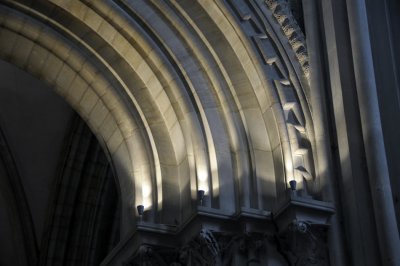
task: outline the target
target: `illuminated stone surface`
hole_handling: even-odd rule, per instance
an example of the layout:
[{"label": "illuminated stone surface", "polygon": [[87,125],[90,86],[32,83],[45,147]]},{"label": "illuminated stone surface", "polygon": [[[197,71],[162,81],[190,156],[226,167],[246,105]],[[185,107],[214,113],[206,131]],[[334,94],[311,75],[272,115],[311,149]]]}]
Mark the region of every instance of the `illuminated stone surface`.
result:
[{"label": "illuminated stone surface", "polygon": [[[400,9],[395,0],[385,0],[381,6],[370,0],[306,0],[130,1],[117,0],[101,1],[43,1],[5,0],[0,2],[0,54],[2,73],[0,116],[1,142],[0,239],[12,239],[11,244],[2,240],[0,265],[44,264],[101,265],[199,265],[202,259],[206,259],[205,265],[286,265],[399,265],[398,220],[400,216],[398,176],[400,172],[397,162],[400,128],[393,121],[400,113],[397,97],[400,77],[399,54],[400,37],[396,30]],[[297,180],[297,191],[290,192],[290,180]],[[137,205],[144,205],[144,213],[140,218],[136,210]],[[206,191],[200,205],[198,190]],[[303,246],[293,242],[297,237],[304,242]]]}]

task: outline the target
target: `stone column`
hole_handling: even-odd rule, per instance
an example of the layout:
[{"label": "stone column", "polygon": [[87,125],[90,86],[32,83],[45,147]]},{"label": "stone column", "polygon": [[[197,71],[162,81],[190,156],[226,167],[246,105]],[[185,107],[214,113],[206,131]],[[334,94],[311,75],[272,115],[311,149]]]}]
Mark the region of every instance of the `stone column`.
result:
[{"label": "stone column", "polygon": [[[310,97],[315,136],[316,158],[317,161],[316,168],[321,188],[322,197],[324,201],[331,201],[338,207],[337,186],[332,171],[332,163],[330,155],[331,154],[327,122],[327,112],[325,106],[326,99],[324,85],[324,77],[323,73],[324,65],[322,61],[321,48],[322,40],[320,32],[322,23],[320,23],[317,2],[320,0],[303,0],[304,21],[306,32],[306,38],[308,50],[310,69]],[[331,248],[332,265],[345,265],[344,255],[343,232],[338,219],[340,212],[331,217],[332,226],[329,232],[329,244]]]},{"label": "stone column", "polygon": [[346,0],[347,7],[355,76],[356,82],[356,86],[361,118],[363,139],[365,147],[367,167],[368,169],[375,217],[378,235],[379,245],[382,261],[382,265],[400,265],[400,254],[399,249],[400,245],[399,234],[396,222],[394,207],[385,151],[380,116],[371,50],[366,9],[364,0]]}]

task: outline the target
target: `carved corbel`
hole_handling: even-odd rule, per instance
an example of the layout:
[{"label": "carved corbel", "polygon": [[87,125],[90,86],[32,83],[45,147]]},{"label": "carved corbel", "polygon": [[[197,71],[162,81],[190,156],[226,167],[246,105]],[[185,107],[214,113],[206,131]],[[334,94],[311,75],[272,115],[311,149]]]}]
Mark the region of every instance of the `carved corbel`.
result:
[{"label": "carved corbel", "polygon": [[179,258],[179,262],[183,265],[193,266],[196,265],[216,265],[218,261],[220,253],[219,245],[212,232],[206,229],[202,229],[197,237],[181,248]]},{"label": "carved corbel", "polygon": [[167,264],[159,253],[155,251],[153,247],[151,246],[146,245],[142,245],[139,249],[134,257],[129,260],[129,262],[124,263],[124,266],[168,266]]},{"label": "carved corbel", "polygon": [[325,266],[329,265],[328,251],[326,241],[327,226],[318,224],[312,224],[307,221],[294,220],[288,227],[286,231],[282,232],[279,236],[279,239],[282,252],[290,263],[292,265],[306,266],[313,265]]},{"label": "carved corbel", "polygon": [[266,253],[267,244],[266,243],[268,240],[268,235],[264,233],[255,232],[237,233],[228,233],[220,232],[215,234],[217,239],[220,246],[220,257],[221,265],[262,265],[262,259]]},{"label": "carved corbel", "polygon": [[329,229],[329,220],[331,216],[335,211],[332,203],[314,200],[314,199],[300,197],[291,192],[286,200],[275,213],[273,218],[278,230],[277,239],[279,243],[281,253],[291,265],[299,265],[303,266],[314,265],[320,265],[322,266],[329,265],[329,258],[327,244],[327,232]]}]

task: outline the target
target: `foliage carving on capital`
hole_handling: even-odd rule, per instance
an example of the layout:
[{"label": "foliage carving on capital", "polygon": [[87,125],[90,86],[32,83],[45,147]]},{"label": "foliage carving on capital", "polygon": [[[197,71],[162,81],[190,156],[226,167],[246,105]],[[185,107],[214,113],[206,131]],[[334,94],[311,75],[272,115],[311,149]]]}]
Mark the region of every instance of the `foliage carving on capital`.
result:
[{"label": "foliage carving on capital", "polygon": [[191,241],[185,245],[181,248],[180,253],[179,259],[182,265],[216,265],[216,262],[220,254],[220,250],[219,245],[212,232],[206,229],[202,229],[197,237],[196,237]]},{"label": "foliage carving on capital", "polygon": [[242,265],[239,263],[244,263],[248,265],[261,265],[262,257],[266,255],[266,243],[268,236],[263,233],[248,233],[214,232],[210,230],[203,229],[190,241],[179,248],[173,248],[158,246],[142,245],[133,257],[132,257],[123,265],[128,266],[191,266],[200,265],[204,266],[227,265]]},{"label": "foliage carving on capital", "polygon": [[129,262],[124,263],[124,266],[167,266],[169,265],[165,262],[165,258],[162,257],[159,252],[157,252],[154,248],[154,247],[147,245],[141,245],[139,249],[134,257],[129,260]]},{"label": "foliage carving on capital", "polygon": [[326,225],[320,225],[314,224],[304,221],[294,220],[288,227],[279,237],[280,246],[283,253],[291,265],[308,266],[316,265],[321,266],[328,266],[329,264],[327,242],[327,229]]},{"label": "foliage carving on capital", "polygon": [[128,260],[124,265],[129,266],[171,266],[202,265],[207,266],[218,265],[217,263],[220,253],[219,245],[213,234],[210,230],[202,229],[199,234],[186,244],[179,248],[172,248],[160,246],[142,245],[133,257]]},{"label": "foliage carving on capital", "polygon": [[254,232],[246,232],[244,233],[218,233],[217,237],[220,245],[221,251],[221,259],[222,265],[231,265],[235,263],[233,262],[235,255],[237,259],[238,259],[246,265],[261,265],[261,259],[266,253],[267,244],[266,244],[268,240],[273,238],[264,233]]}]

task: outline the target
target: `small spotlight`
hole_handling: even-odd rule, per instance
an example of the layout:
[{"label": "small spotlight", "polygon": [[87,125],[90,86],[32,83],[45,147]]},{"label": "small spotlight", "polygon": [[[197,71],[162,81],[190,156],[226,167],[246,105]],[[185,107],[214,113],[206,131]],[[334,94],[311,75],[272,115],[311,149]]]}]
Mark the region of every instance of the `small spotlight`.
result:
[{"label": "small spotlight", "polygon": [[291,180],[290,182],[289,180],[289,184],[292,191],[295,191],[296,189],[297,182],[295,180]]},{"label": "small spotlight", "polygon": [[201,207],[202,206],[205,193],[205,191],[203,190],[198,190],[198,198],[200,202]]},{"label": "small spotlight", "polygon": [[138,205],[137,207],[137,211],[140,217],[141,216],[142,216],[144,212],[144,206],[142,205]]}]

